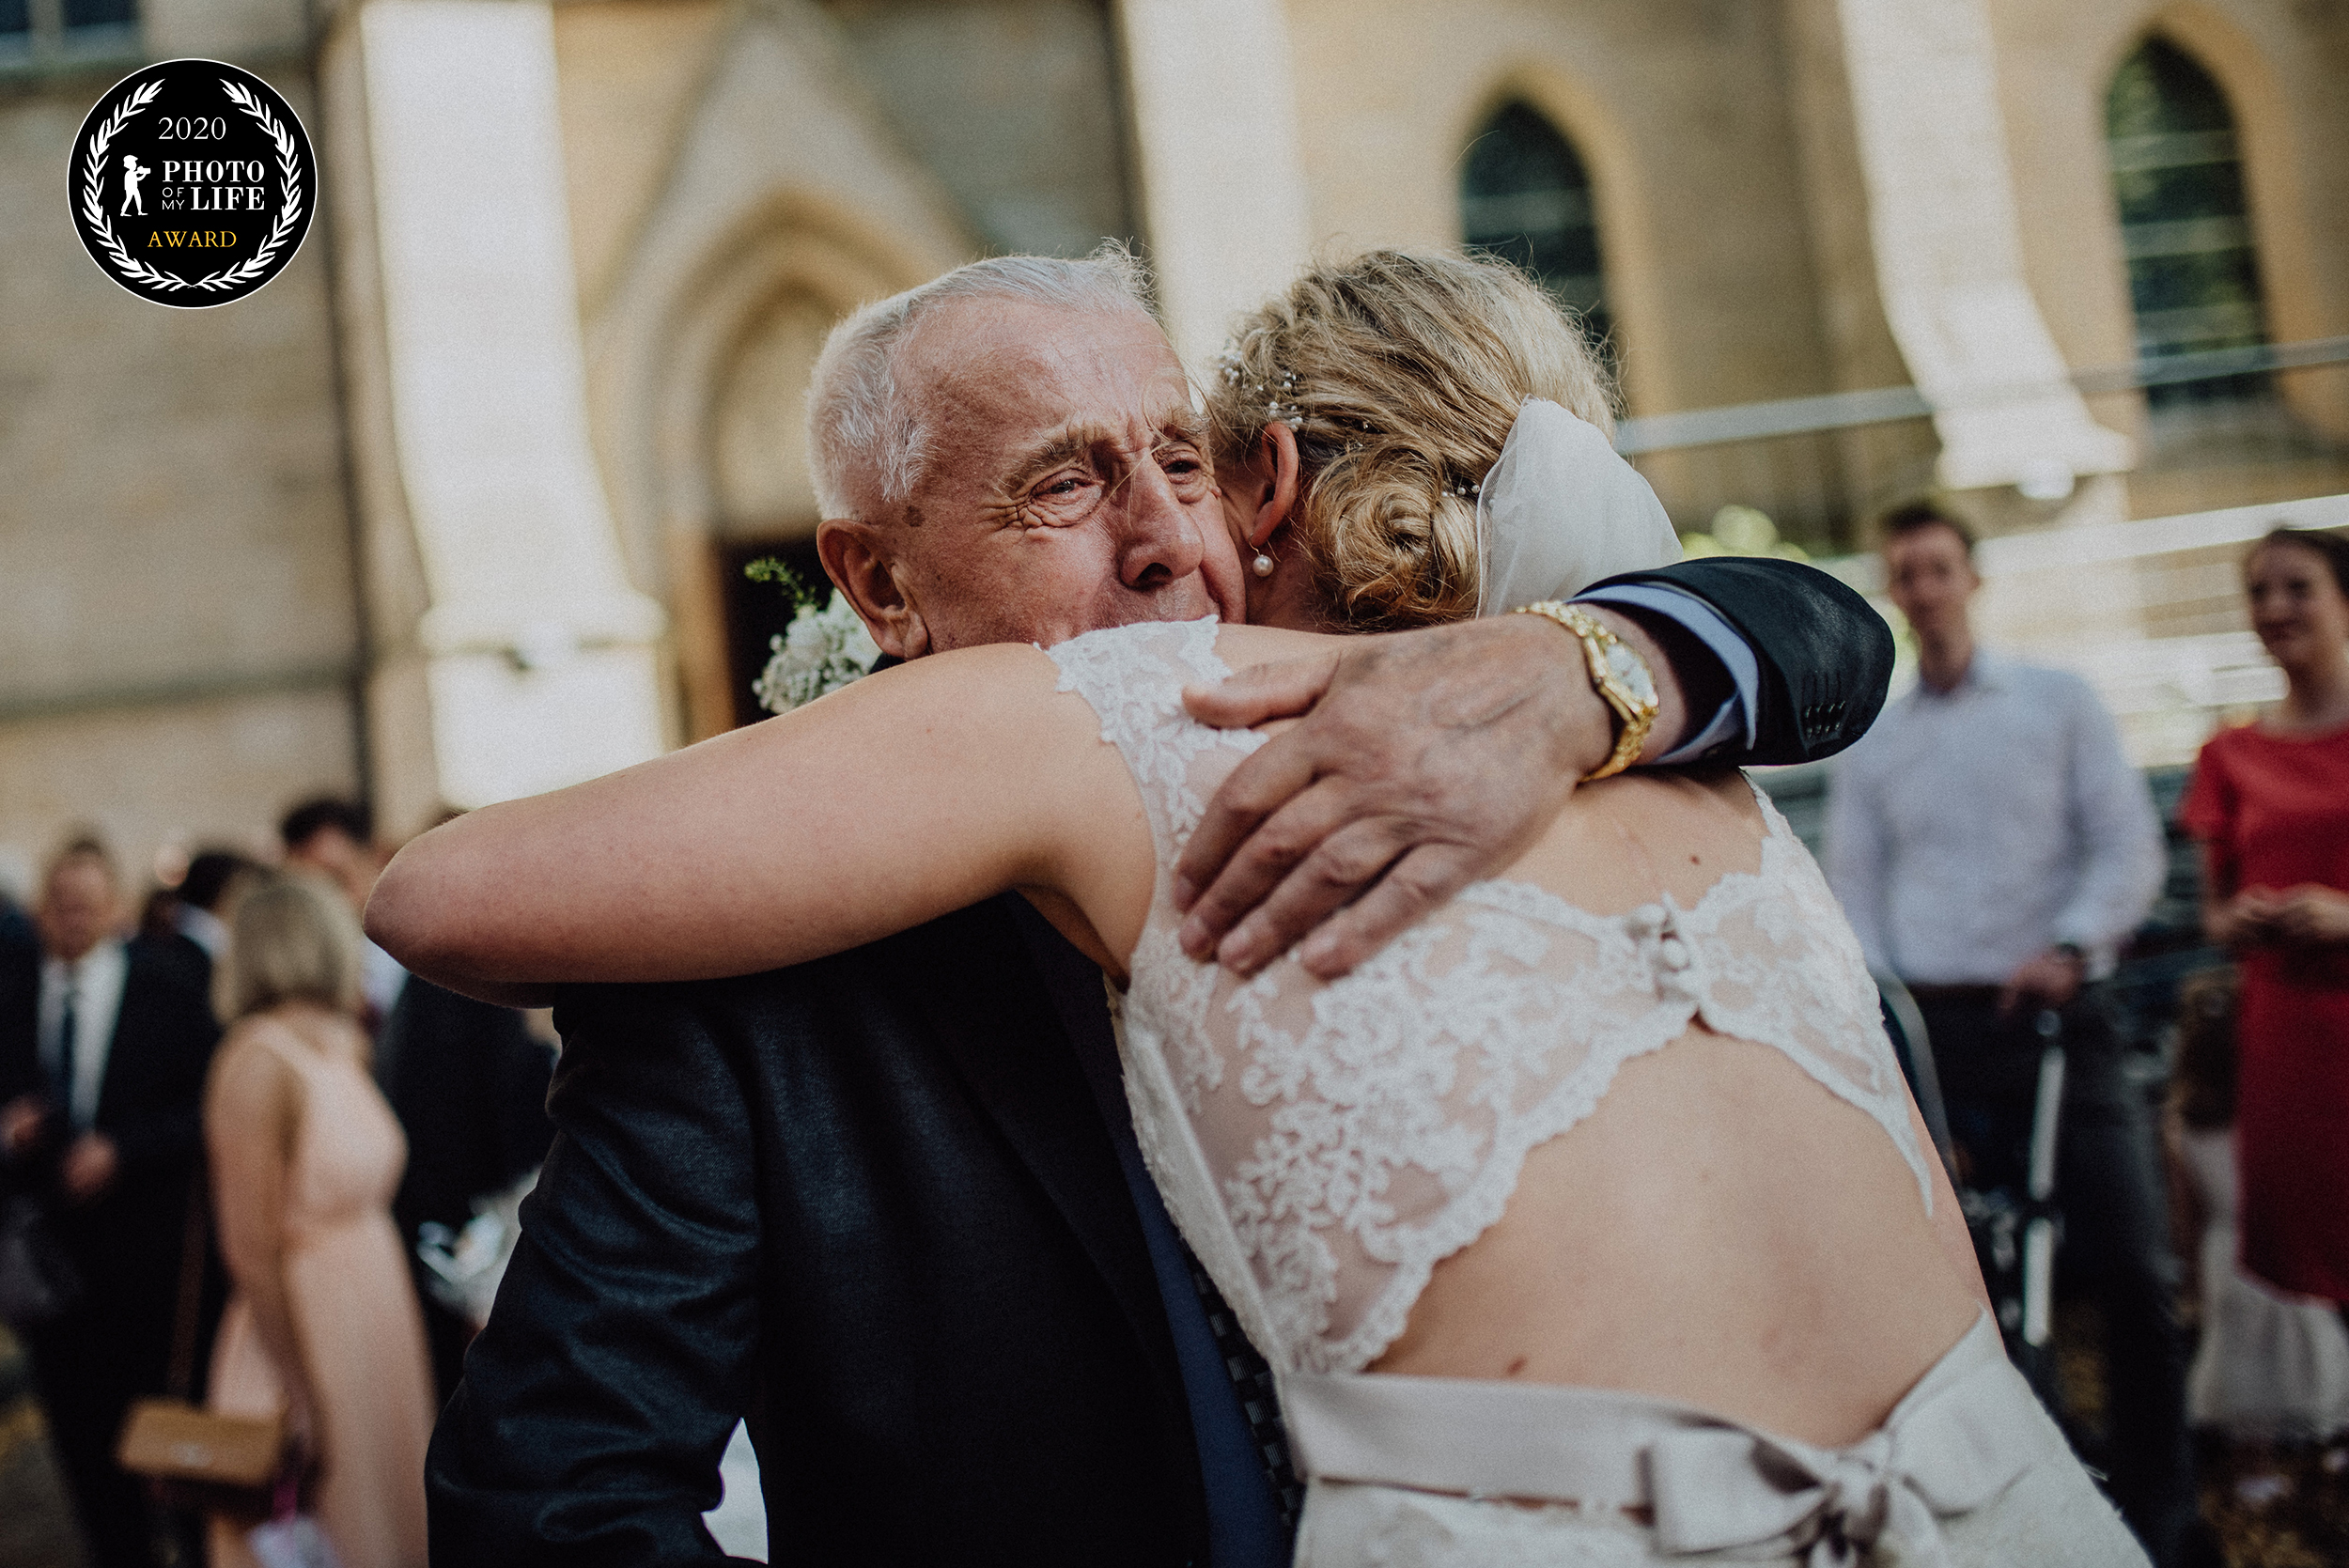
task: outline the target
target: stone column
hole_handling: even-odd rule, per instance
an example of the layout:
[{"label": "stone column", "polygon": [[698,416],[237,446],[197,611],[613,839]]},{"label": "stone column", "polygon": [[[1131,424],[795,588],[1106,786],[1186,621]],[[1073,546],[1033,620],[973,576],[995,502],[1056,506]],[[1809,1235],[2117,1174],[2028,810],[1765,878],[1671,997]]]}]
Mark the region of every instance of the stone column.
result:
[{"label": "stone column", "polygon": [[661,607],[629,583],[588,435],[583,367],[559,134],[552,17],[545,0],[366,0],[357,12],[351,83],[365,107],[341,121],[364,136],[369,198],[346,240],[371,252],[344,261],[380,318],[354,327],[378,351],[354,355],[354,407],[373,410],[389,431],[358,432],[363,455],[372,434],[387,473],[361,489],[405,511],[428,606],[412,627],[378,627],[377,642],[419,654],[428,714],[382,715],[378,746],[429,737],[440,797],[463,808],[563,785],[645,759],[663,750],[665,726],[660,671]]},{"label": "stone column", "polygon": [[1997,98],[1993,39],[1983,0],[1837,0],[1877,280],[1888,321],[1915,383],[1932,406],[1942,447],[1937,470],[1942,485],[1959,489],[2013,485],[2034,498],[2053,501],[2070,492],[2075,476],[2125,471],[2135,460],[2132,442],[2092,421],[2025,281],[2004,130]]},{"label": "stone column", "polygon": [[1285,10],[1280,0],[1120,0],[1119,19],[1138,153],[1143,210],[1163,318],[1179,352],[1196,372],[1224,342],[1230,318],[1286,285],[1310,251],[1310,233]]}]

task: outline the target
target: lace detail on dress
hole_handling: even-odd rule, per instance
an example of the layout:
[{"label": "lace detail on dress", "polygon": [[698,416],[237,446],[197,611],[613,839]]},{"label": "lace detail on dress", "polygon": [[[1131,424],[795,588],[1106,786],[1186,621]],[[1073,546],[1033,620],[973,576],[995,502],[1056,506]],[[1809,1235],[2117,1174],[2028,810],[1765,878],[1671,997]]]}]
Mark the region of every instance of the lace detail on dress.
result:
[{"label": "lace detail on dress", "polygon": [[1268,1359],[1280,1371],[1360,1372],[1399,1335],[1436,1263],[1474,1240],[1502,1214],[1529,1151],[1589,1116],[1625,1063],[1676,1039],[1696,1018],[1723,1034],[1769,1045],[1883,1126],[1913,1171],[1930,1211],[1931,1181],[1860,950],[1814,862],[1757,787],[1769,830],[1758,872],[1725,875],[1689,909],[1666,899],[1622,916],[1596,916],[1533,884],[1492,880],[1471,886],[1345,979],[1324,986],[1288,957],[1245,982],[1181,953],[1168,891],[1172,867],[1215,788],[1260,737],[1197,725],[1180,708],[1181,685],[1225,675],[1209,621],[1100,630],[1052,649],[1064,689],[1085,696],[1139,782],[1155,838],[1159,875],[1150,917],[1132,957],[1130,992],[1114,1001],[1139,1141],[1175,1219]]}]

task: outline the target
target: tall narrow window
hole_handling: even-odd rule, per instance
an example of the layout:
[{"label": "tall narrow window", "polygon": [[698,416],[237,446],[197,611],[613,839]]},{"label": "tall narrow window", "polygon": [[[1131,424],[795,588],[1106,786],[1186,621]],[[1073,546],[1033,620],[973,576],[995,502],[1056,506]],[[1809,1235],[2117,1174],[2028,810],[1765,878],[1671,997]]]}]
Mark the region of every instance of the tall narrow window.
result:
[{"label": "tall narrow window", "polygon": [[1517,100],[1501,106],[1469,147],[1461,172],[1460,199],[1463,238],[1468,247],[1500,255],[1532,272],[1560,302],[1583,315],[1593,339],[1604,342],[1609,333],[1599,247],[1588,177],[1573,147],[1541,113]]},{"label": "tall narrow window", "polygon": [[[2108,93],[2108,144],[2135,313],[2137,350],[2141,358],[2257,345],[2266,341],[2259,271],[2250,228],[2232,114],[2219,86],[2201,66],[2172,44],[2155,37],[2121,66]],[[2255,396],[2265,389],[2265,377],[2250,376],[2149,389],[2149,400],[2158,405],[2187,396]]]}]

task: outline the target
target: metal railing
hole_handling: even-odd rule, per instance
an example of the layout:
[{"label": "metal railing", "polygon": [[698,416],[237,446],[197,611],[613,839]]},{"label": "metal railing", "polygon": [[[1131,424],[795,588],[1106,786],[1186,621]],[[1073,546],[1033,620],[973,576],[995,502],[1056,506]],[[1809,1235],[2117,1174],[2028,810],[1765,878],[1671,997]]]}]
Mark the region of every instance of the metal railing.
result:
[{"label": "metal railing", "polygon": [[[1812,551],[1850,550],[1870,513],[1931,489],[1939,445],[1927,398],[1913,385],[1834,393],[1626,419],[1618,427],[1617,447],[1649,477],[1683,534],[1706,533],[1723,506],[1750,507],[1770,518],[1777,534]],[[2163,515],[2349,491],[2349,335],[2164,356],[2077,371],[2066,379],[2082,395],[2101,400],[2161,391],[2157,405],[2099,409],[2100,416],[2140,436],[2140,461],[2130,476],[2133,516]],[[1985,389],[1985,401],[2005,401],[2044,388]]]}]

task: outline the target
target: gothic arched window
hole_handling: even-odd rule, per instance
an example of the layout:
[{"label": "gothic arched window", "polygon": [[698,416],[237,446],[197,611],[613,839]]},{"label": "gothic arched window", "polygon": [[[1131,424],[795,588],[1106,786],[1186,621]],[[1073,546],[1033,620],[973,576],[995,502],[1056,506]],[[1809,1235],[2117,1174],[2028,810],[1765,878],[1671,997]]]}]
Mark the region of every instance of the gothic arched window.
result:
[{"label": "gothic arched window", "polygon": [[[2164,39],[2152,38],[2121,66],[2107,95],[2108,145],[2136,321],[2137,350],[2141,359],[2264,343],[2261,284],[2232,111],[2217,83],[2187,54]],[[2264,378],[2254,376],[2148,390],[2149,399],[2158,405],[2188,393],[2248,396],[2264,388]]]},{"label": "gothic arched window", "polygon": [[1459,184],[1463,240],[1469,248],[1495,253],[1529,270],[1563,304],[1582,314],[1594,341],[1605,341],[1609,331],[1599,246],[1588,176],[1570,144],[1542,114],[1520,100],[1502,104],[1467,148]]}]

